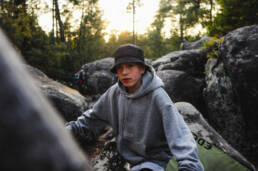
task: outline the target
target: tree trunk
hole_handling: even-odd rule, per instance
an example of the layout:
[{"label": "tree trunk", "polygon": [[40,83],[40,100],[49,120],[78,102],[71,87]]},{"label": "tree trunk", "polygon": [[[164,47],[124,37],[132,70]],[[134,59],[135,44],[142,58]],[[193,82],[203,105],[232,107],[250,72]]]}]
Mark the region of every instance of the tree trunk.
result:
[{"label": "tree trunk", "polygon": [[133,34],[132,43],[135,44],[136,43],[135,38],[135,0],[133,0]]},{"label": "tree trunk", "polygon": [[212,10],[213,12],[213,0],[210,0],[210,23],[213,25]]},{"label": "tree trunk", "polygon": [[57,22],[58,20],[60,34],[60,38],[62,42],[65,42],[64,28],[61,18],[58,4],[58,0],[54,0],[55,8],[56,16]]},{"label": "tree trunk", "polygon": [[182,43],[184,39],[184,35],[183,32],[183,30],[184,32],[183,27],[182,14],[180,14],[180,39]]},{"label": "tree trunk", "polygon": [[3,8],[3,0],[0,0],[0,6],[2,10]]}]

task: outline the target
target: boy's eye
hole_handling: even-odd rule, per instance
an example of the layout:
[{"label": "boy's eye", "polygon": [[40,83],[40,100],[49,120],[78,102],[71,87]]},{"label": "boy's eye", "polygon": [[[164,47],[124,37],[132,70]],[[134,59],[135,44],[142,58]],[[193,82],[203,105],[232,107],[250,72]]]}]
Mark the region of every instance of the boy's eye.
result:
[{"label": "boy's eye", "polygon": [[122,67],[119,65],[117,67],[116,65],[116,70],[121,70]]}]

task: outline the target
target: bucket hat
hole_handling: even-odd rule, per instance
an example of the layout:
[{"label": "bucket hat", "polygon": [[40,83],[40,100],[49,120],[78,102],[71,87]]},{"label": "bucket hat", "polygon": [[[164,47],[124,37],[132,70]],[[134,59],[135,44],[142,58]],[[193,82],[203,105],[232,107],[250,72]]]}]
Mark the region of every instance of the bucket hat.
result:
[{"label": "bucket hat", "polygon": [[147,69],[149,69],[149,66],[145,63],[144,56],[144,52],[139,46],[131,44],[126,44],[118,47],[115,51],[113,55],[114,59],[114,64],[111,69],[111,72],[116,73],[116,67],[118,64],[125,63],[133,62],[135,63],[139,63],[143,64],[146,68]]}]

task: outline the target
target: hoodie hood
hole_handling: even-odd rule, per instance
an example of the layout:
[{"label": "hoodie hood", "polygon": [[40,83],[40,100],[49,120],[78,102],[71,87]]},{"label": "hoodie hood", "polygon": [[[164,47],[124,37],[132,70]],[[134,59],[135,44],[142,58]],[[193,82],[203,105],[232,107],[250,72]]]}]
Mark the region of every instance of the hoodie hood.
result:
[{"label": "hoodie hood", "polygon": [[142,82],[141,86],[137,89],[135,93],[131,94],[129,94],[126,90],[126,89],[120,81],[119,79],[118,81],[118,86],[122,94],[123,94],[129,98],[137,98],[142,96],[160,87],[164,87],[164,83],[163,82],[156,74],[154,69],[152,68],[148,70],[143,74],[142,78]]}]

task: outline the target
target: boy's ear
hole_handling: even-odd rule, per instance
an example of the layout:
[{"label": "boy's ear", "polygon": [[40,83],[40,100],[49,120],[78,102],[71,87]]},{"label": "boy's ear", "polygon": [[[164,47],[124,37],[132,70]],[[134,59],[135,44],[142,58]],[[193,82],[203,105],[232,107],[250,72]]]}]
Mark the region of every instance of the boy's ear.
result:
[{"label": "boy's ear", "polygon": [[141,74],[144,74],[146,71],[146,67],[142,65],[140,66],[141,70]]}]

